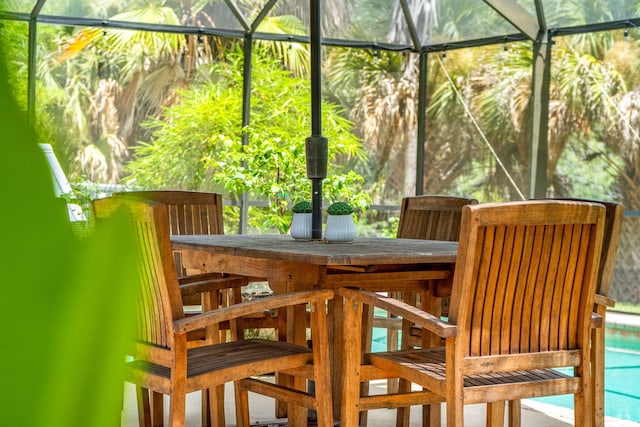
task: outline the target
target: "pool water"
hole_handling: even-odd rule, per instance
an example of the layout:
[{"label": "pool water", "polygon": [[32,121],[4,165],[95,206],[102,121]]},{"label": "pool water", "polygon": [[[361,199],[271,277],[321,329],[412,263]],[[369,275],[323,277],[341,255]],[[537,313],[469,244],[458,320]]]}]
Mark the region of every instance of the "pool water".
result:
[{"label": "pool water", "polygon": [[[640,422],[640,339],[636,336],[626,336],[608,333],[606,338],[605,363],[605,415],[625,420]],[[561,395],[532,399],[532,400],[567,408],[573,408],[573,395]],[[372,344],[372,351],[387,351],[386,329],[374,328]]]},{"label": "pool water", "polygon": [[[617,335],[607,335],[605,342],[606,346],[605,355],[605,415],[626,420],[640,422],[640,340],[636,337]],[[573,395],[562,395],[532,399],[538,401],[568,408],[573,408]]]}]

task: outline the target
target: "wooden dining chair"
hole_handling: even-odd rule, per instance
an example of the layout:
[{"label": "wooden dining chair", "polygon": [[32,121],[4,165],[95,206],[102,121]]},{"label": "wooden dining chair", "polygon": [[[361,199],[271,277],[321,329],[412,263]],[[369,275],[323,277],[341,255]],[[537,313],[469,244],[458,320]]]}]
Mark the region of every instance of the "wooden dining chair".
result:
[{"label": "wooden dining chair", "polygon": [[[114,197],[129,197],[161,203],[165,207],[171,235],[211,235],[224,234],[223,211],[223,203],[221,193],[175,190],[140,190],[114,193]],[[204,310],[210,310],[241,301],[242,287],[247,286],[250,280],[261,280],[239,275],[224,275],[217,273],[195,271],[183,266],[181,252],[173,250],[173,254],[184,305],[185,313],[196,314]],[[275,318],[268,313],[258,313],[253,317],[236,324],[241,328],[273,328],[277,326]],[[210,327],[209,330],[202,329],[191,331],[188,336],[188,345],[192,347],[207,344],[213,331]],[[152,407],[156,413],[162,413],[163,404],[161,395],[154,394],[152,398]],[[203,424],[207,418],[209,400],[204,392],[202,398]],[[219,406],[223,407],[223,402],[219,400]]]},{"label": "wooden dining chair", "polygon": [[[133,197],[162,203],[166,208],[170,231],[170,235],[207,235],[224,234],[222,197],[219,193],[175,190],[143,190],[113,193],[117,197]],[[199,305],[198,296],[196,290],[203,285],[203,281],[221,279],[222,275],[215,273],[204,273],[197,271],[191,271],[183,265],[180,251],[173,251],[179,280],[184,289],[183,293],[186,305]],[[248,285],[248,278],[244,276],[232,276],[241,281],[241,286]],[[194,292],[187,292],[189,288]]]},{"label": "wooden dining chair", "polygon": [[459,237],[462,209],[466,205],[479,203],[476,199],[460,197],[435,195],[423,195],[403,198],[401,206],[397,237],[402,238],[453,241],[457,241]]},{"label": "wooden dining chair", "polygon": [[[624,215],[624,206],[620,203],[595,200],[579,199],[554,199],[558,200],[567,200],[591,202],[602,204],[605,208],[605,218],[602,248],[599,265],[597,285],[595,298],[594,312],[602,318],[602,327],[593,327],[591,337],[591,361],[592,365],[591,386],[594,403],[592,407],[592,414],[595,427],[604,427],[605,402],[604,395],[605,361],[605,349],[606,315],[607,309],[615,307],[615,300],[609,297],[609,293],[613,278],[615,263],[620,237]],[[509,427],[520,427],[521,400],[510,400],[509,405]]]},{"label": "wooden dining chair", "polygon": [[[143,190],[115,193],[116,197],[133,197],[162,203],[166,208],[171,235],[205,235],[224,234],[222,197],[219,193],[176,190]],[[227,288],[234,289],[237,294],[241,294],[241,287],[248,285],[249,281],[263,281],[265,279],[239,275],[222,275],[218,273],[203,272],[187,268],[183,265],[180,251],[173,251],[183,296],[183,301],[191,313],[198,311],[198,305],[207,302],[201,300],[202,291],[208,291],[211,283],[222,289],[224,281],[228,284]],[[264,313],[253,318],[244,319],[245,328],[277,328],[276,318]],[[227,293],[217,295],[220,305],[230,298]]]},{"label": "wooden dining chair", "polygon": [[[434,195],[424,195],[420,196],[407,197],[402,200],[397,236],[399,238],[452,241],[458,241],[460,232],[462,210],[464,206],[478,203],[477,199],[461,197]],[[438,299],[430,299],[437,304],[422,308],[434,315],[447,315],[448,298],[442,295],[449,292],[450,283],[433,282],[432,289],[428,290]],[[421,334],[407,334],[407,339]],[[446,286],[447,290],[437,289],[442,285]]]},{"label": "wooden dining chair", "polygon": [[603,427],[604,423],[605,359],[606,310],[615,306],[615,300],[609,297],[609,293],[613,279],[616,258],[624,215],[624,206],[618,203],[600,202],[605,206],[606,212],[603,246],[600,264],[594,310],[602,319],[603,325],[592,329],[591,355],[592,359],[592,392],[594,396],[593,415],[596,427]]},{"label": "wooden dining chair", "polygon": [[[464,425],[464,404],[487,402],[489,415],[495,411],[494,403],[504,412],[504,402],[508,400],[559,394],[574,394],[576,426],[590,426],[592,421],[591,369],[590,342],[592,315],[604,226],[604,206],[595,203],[562,201],[527,201],[464,206],[460,240],[453,281],[449,317],[444,321],[409,304],[370,292],[344,288],[339,290],[345,308],[343,315],[344,343],[341,426],[354,427],[358,424],[358,412],[387,406],[390,401],[395,407],[446,402],[447,426],[460,427]],[[363,305],[372,305],[389,311],[441,337],[445,342],[444,346],[365,354],[362,361],[348,356],[360,351]],[[403,378],[424,387],[424,390],[388,396],[360,396],[360,382],[379,376]],[[562,373],[554,368],[572,368],[572,374]],[[495,422],[499,417],[487,417],[491,425],[502,425]]]},{"label": "wooden dining chair", "polygon": [[[325,427],[333,426],[328,349],[326,303],[334,295],[331,290],[305,291],[280,295],[232,305],[190,316],[185,316],[172,253],[166,209],[162,204],[140,199],[124,197],[113,197],[95,201],[94,212],[98,220],[107,221],[117,212],[124,211],[137,242],[140,288],[137,303],[137,331],[128,368],[127,380],[137,385],[142,395],[150,391],[170,396],[169,426],[184,426],[186,393],[208,389],[212,412],[210,421],[215,425],[224,426],[224,412],[218,413],[219,386],[231,381],[236,382],[236,412],[238,425],[249,426],[248,390],[286,401],[294,408],[289,411],[291,425],[306,424],[305,407],[317,410],[318,424]],[[270,340],[237,338],[226,342],[214,337],[212,343],[189,349],[187,335],[191,331],[234,321],[250,314],[300,305],[311,306],[311,335],[314,342],[313,348]],[[307,394],[298,382],[295,388],[288,388],[260,380],[254,376],[283,371],[305,373],[315,382],[315,395]],[[141,426],[162,425],[162,419],[151,419],[148,400],[142,398],[139,413]]]},{"label": "wooden dining chair", "polygon": [[[464,206],[478,203],[477,199],[461,197],[437,195],[423,195],[402,198],[397,237],[402,238],[432,240],[455,241],[459,240],[462,210]],[[424,310],[437,316],[445,314],[448,303],[448,298],[446,294],[450,285],[449,281],[433,280],[428,289],[417,292],[397,292],[389,291],[388,295],[413,305],[421,306]],[[401,348],[415,347],[425,345],[428,339],[420,329],[403,321],[403,325],[399,328],[402,332]],[[423,425],[429,425],[428,419],[439,425],[440,414],[439,405],[434,407],[423,406]],[[387,327],[387,342],[388,350],[397,349],[398,337],[398,328]],[[387,387],[389,393],[409,389],[412,384],[402,381],[389,380]],[[399,407],[398,412],[398,425],[409,425],[409,408]],[[366,412],[361,412],[360,425],[367,425]],[[385,321],[374,318],[372,321],[373,327]],[[368,393],[368,386],[363,384],[363,393]],[[370,333],[371,328],[367,328],[366,332]],[[445,287],[446,291],[442,291],[441,287]],[[370,347],[368,343],[364,347]],[[372,312],[366,315],[371,316]],[[370,341],[368,335],[366,339]]]}]

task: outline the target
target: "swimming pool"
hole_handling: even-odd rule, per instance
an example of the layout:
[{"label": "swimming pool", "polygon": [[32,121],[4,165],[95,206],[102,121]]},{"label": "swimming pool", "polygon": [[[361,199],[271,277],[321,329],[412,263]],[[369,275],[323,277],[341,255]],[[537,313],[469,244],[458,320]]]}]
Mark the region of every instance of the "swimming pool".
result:
[{"label": "swimming pool", "polygon": [[[625,420],[640,422],[640,330],[635,333],[615,333],[608,330],[606,338],[605,363],[605,415]],[[568,408],[573,408],[573,395],[561,395],[532,399],[531,400]],[[386,330],[381,328],[373,328],[372,351],[385,351],[387,347]]]},{"label": "swimming pool", "polygon": [[[625,420],[640,422],[640,340],[635,336],[608,333],[605,342],[606,346],[605,355],[605,415]],[[573,409],[573,395],[562,395],[531,399],[533,400]]]}]

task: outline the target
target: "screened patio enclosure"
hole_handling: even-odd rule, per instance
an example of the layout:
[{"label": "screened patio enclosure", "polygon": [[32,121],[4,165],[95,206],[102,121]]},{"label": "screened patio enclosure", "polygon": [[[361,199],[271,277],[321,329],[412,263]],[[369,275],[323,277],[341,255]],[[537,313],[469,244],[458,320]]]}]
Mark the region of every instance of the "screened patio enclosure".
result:
[{"label": "screened patio enclosure", "polygon": [[[557,37],[621,29],[625,37],[640,24],[640,5],[638,1],[624,0],[610,2],[586,1],[534,0],[527,1],[497,0],[474,1],[464,0],[379,0],[323,1],[277,0],[261,1],[221,0],[195,3],[184,1],[101,2],[45,0],[35,1],[14,0],[3,2],[0,18],[26,23],[29,37],[28,63],[28,113],[33,117],[37,101],[36,84],[38,26],[53,25],[103,29],[105,36],[108,30],[121,29],[202,37],[235,38],[245,40],[245,54],[251,55],[251,43],[266,40],[305,44],[314,38],[313,28],[321,27],[315,36],[324,46],[410,53],[415,55],[419,64],[417,107],[417,146],[416,193],[423,193],[425,160],[424,151],[429,55],[439,54],[443,57],[451,50],[499,44],[508,49],[509,42],[525,41],[529,44],[532,56],[530,121],[528,121],[529,165],[527,188],[517,192],[522,196],[543,197],[547,194],[549,87],[550,69],[553,65],[551,51]],[[284,16],[292,17],[305,26],[285,34],[280,26],[272,24],[275,19]],[[312,87],[319,87],[321,76],[311,73]],[[251,110],[245,106],[244,125],[250,122]],[[251,85],[250,66],[244,76],[247,87]],[[319,125],[309,133],[318,134],[321,130]],[[319,16],[311,17],[315,6],[319,11]],[[156,8],[156,15],[142,13]],[[243,104],[250,104],[248,96],[242,99]],[[320,111],[311,111],[317,117]],[[178,18],[172,22],[170,16]]]},{"label": "screened patio enclosure", "polygon": [[[500,0],[471,1],[459,0],[398,0],[304,1],[282,0],[258,1],[222,0],[196,3],[183,1],[101,2],[44,0],[36,1],[4,1],[0,15],[3,20],[23,22],[29,38],[27,62],[28,68],[28,106],[31,117],[35,115],[37,99],[38,35],[38,28],[49,25],[72,27],[78,32],[83,28],[101,29],[105,37],[110,30],[128,29],[143,32],[177,34],[201,38],[239,39],[245,42],[244,55],[251,55],[251,45],[266,40],[307,44],[312,39],[316,22],[321,28],[316,37],[325,47],[362,49],[373,51],[405,52],[417,65],[416,123],[415,142],[410,145],[416,150],[415,187],[418,194],[424,191],[424,169],[430,163],[424,152],[427,126],[429,56],[441,55],[443,59],[448,51],[499,44],[507,50],[512,42],[525,42],[531,51],[531,96],[527,135],[529,161],[526,181],[520,183],[516,192],[518,196],[543,197],[548,193],[548,160],[549,74],[553,66],[552,47],[558,37],[580,34],[592,36],[594,32],[618,30],[627,38],[640,22],[640,6],[637,1],[616,1],[612,2],[541,0],[522,1]],[[250,98],[251,72],[249,64],[245,69],[244,81],[247,88],[243,97],[243,125],[251,122]],[[290,26],[287,34],[277,22],[278,18],[291,18],[303,26]],[[312,87],[319,87],[321,76],[311,73]],[[314,5],[318,5],[319,15],[316,19],[311,16]],[[319,123],[314,130],[309,129],[310,134],[319,134],[322,127]],[[315,120],[319,120],[319,111],[312,111]]]}]

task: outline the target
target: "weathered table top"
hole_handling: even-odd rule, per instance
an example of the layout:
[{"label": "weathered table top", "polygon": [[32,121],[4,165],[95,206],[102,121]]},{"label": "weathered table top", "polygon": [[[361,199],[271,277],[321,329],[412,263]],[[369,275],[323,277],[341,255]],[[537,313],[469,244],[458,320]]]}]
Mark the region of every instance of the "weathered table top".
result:
[{"label": "weathered table top", "polygon": [[457,242],[391,238],[359,237],[350,243],[326,243],[322,241],[297,241],[286,235],[198,235],[194,236],[171,236],[174,249],[188,250],[253,258],[260,258],[327,266],[362,266],[380,264],[452,263],[456,262]]}]

